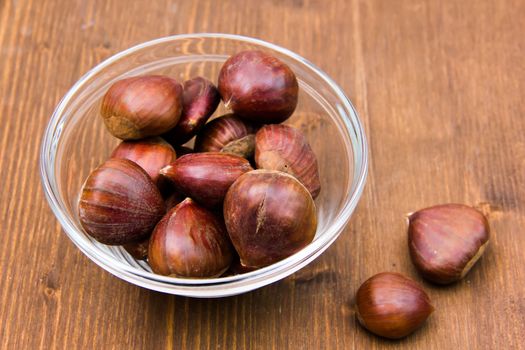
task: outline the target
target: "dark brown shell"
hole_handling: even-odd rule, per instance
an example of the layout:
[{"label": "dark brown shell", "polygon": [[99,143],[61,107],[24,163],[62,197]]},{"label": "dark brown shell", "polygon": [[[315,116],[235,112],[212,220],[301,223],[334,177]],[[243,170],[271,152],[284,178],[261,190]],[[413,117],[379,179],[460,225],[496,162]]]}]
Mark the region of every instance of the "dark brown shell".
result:
[{"label": "dark brown shell", "polygon": [[238,177],[247,172],[253,170],[250,164],[246,159],[236,156],[224,153],[214,152],[206,152],[189,154],[179,158],[173,163],[162,169],[161,172],[166,178],[170,180],[177,191],[195,200],[206,207],[216,207],[221,205],[228,189],[231,185]]},{"label": "dark brown shell", "polygon": [[356,315],[360,324],[373,333],[387,338],[396,339],[404,337],[411,333],[421,326],[422,324],[434,310],[431,304],[430,299],[423,289],[415,282],[398,273],[385,272],[375,275],[363,283],[358,290],[356,296]]},{"label": "dark brown shell", "polygon": [[108,130],[116,137],[124,140],[144,138],[150,136],[156,136],[166,132],[176,125],[180,117],[182,109],[182,86],[175,80],[165,76],[152,75],[127,78],[120,80],[112,85],[102,99],[101,108],[101,115]]},{"label": "dark brown shell", "polygon": [[252,50],[240,52],[230,57],[224,64],[219,74],[218,85],[219,90],[226,107],[243,118],[258,123],[281,123],[290,117],[296,108],[298,100],[298,84],[295,74],[287,65],[275,57],[261,51]]},{"label": "dark brown shell", "polygon": [[153,271],[158,274],[197,278],[218,276],[228,269],[233,257],[233,249],[227,235],[223,222],[211,212],[201,207],[189,198],[187,198],[168,212],[156,227],[151,237],[148,254],[149,263]]},{"label": "dark brown shell", "polygon": [[255,161],[258,168],[282,171],[287,173],[295,177],[304,184],[311,194],[313,198],[317,197],[320,191],[320,181],[317,160],[314,153],[303,134],[298,130],[290,126],[284,125],[265,125],[257,132],[255,142]]},{"label": "dark brown shell", "polygon": [[163,136],[168,142],[175,146],[184,144],[197,134],[216,109],[220,101],[220,96],[218,91],[214,84],[208,80],[201,77],[197,77],[184,82],[183,97],[183,107],[181,116],[179,121],[175,127]]},{"label": "dark brown shell", "polygon": [[309,244],[315,236],[317,224],[315,204],[309,192],[297,179],[285,173],[271,170],[256,170],[247,173],[238,178],[230,188],[225,198],[223,211],[227,229],[232,242],[239,255],[243,266],[257,268],[272,264],[293,254]]},{"label": "dark brown shell", "polygon": [[444,284],[452,283],[461,279],[481,256],[489,241],[489,225],[487,220],[481,212],[469,206],[458,204],[446,204],[435,206],[417,211],[409,216],[408,238],[410,255],[413,263],[424,278],[435,283]]},{"label": "dark brown shell", "polygon": [[157,187],[143,169],[135,163],[126,159],[110,159],[93,171],[86,180],[82,189],[78,208],[80,223],[87,233],[101,243],[119,245],[137,241],[147,237],[165,212],[165,204]]}]

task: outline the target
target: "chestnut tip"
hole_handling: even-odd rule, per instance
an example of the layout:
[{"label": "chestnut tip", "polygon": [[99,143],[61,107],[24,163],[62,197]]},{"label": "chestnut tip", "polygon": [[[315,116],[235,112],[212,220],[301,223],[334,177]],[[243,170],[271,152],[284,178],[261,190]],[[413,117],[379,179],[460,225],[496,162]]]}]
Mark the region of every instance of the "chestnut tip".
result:
[{"label": "chestnut tip", "polygon": [[159,170],[159,174],[163,176],[167,176],[165,175],[173,171],[173,167],[170,163]]}]

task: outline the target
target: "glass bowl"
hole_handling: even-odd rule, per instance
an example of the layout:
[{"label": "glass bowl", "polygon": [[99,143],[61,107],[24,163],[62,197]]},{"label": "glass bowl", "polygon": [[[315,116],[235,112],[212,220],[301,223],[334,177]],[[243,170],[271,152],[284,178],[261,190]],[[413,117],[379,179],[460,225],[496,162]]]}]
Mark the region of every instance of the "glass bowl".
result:
[{"label": "glass bowl", "polygon": [[[291,51],[257,39],[227,34],[190,34],[166,37],[141,44],[114,55],[85,74],[67,93],[57,106],[46,129],[41,146],[40,167],[43,186],[49,204],[65,232],[78,248],[94,262],[117,277],[139,286],[162,292],[193,297],[220,297],[244,293],[282,279],[310,263],[332,244],[342,231],[349,220],[363,191],[367,172],[367,146],[363,127],[351,103],[337,84],[315,65]],[[193,279],[169,277],[153,274],[146,262],[134,260],[121,246],[106,246],[95,241],[85,234],[78,220],[77,203],[81,186],[89,173],[106,159],[119,141],[107,132],[98,114],[101,98],[112,83],[125,77],[146,74],[166,74],[181,81],[199,75],[216,82],[221,65],[231,54],[250,49],[263,50],[277,57],[290,66],[297,76],[300,88],[299,103],[295,113],[286,123],[301,129],[305,134],[318,158],[321,180],[321,192],[316,201],[318,213],[318,228],[314,241],[293,256],[267,267],[249,273],[221,278]],[[214,116],[226,113],[222,104]]]}]

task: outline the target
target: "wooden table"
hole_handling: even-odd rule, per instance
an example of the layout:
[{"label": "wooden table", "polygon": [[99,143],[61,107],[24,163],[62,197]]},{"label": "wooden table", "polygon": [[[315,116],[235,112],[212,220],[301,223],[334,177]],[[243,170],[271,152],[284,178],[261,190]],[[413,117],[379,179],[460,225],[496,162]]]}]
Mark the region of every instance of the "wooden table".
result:
[{"label": "wooden table", "polygon": [[[127,349],[378,349],[400,347],[418,349],[525,349],[525,71],[525,1],[500,0],[428,1],[423,0],[253,1],[128,1],[0,0],[0,185],[0,349],[68,348]],[[355,105],[365,125],[370,144],[371,164],[365,193],[344,234],[314,263],[287,279],[248,294],[216,300],[202,300],[170,296],[136,287],[116,278],[97,267],[68,240],[44,199],[38,171],[38,154],[41,137],[49,117],[61,97],[84,72],[111,55],[140,42],[167,35],[193,32],[226,32],[258,37],[291,49],[320,66],[342,86]],[[421,282],[408,257],[404,213],[442,202],[460,202],[478,206],[488,213],[493,232],[490,248],[464,281],[449,287],[438,287],[422,282],[437,309],[423,328],[404,340],[393,342],[375,337],[356,324],[352,299],[361,282],[380,271],[399,271]]]}]

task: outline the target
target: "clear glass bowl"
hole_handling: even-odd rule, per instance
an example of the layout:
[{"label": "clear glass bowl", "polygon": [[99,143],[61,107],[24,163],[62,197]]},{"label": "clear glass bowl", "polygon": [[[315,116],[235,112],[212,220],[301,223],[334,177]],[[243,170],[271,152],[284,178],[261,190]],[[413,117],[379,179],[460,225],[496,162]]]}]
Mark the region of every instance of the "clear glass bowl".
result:
[{"label": "clear glass bowl", "polygon": [[[367,145],[362,125],[351,103],[337,84],[316,66],[291,51],[257,39],[227,34],[192,34],[167,37],[140,44],[115,55],[101,63],[86,74],[74,85],[60,102],[53,114],[45,132],[41,148],[41,174],[43,186],[49,204],[65,232],[78,248],[94,262],[114,275],[136,285],[161,292],[194,297],[221,297],[243,293],[282,279],[310,263],[332,244],[345,227],[361,196],[367,173]],[[231,55],[247,49],[257,49],[269,52],[289,65],[298,77],[300,88],[299,104],[295,113],[286,123],[299,128],[305,133],[318,158],[321,178],[321,192],[316,201],[318,212],[318,227],[314,242],[289,258],[253,272],[229,277],[204,279],[187,279],[161,276],[152,273],[147,263],[135,260],[119,246],[106,246],[95,241],[84,233],[77,216],[77,201],[82,184],[90,172],[105,160],[119,141],[107,132],[98,114],[101,97],[113,82],[126,77],[144,74],[166,74],[182,81],[198,74],[216,82],[221,65]],[[214,116],[220,115],[226,111],[221,106]]]}]

